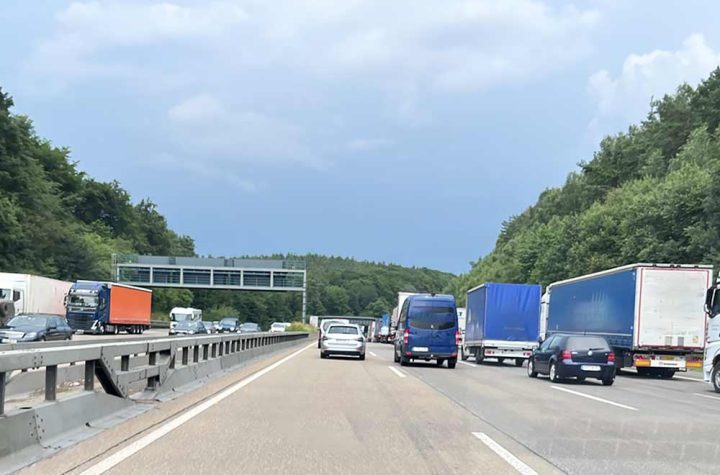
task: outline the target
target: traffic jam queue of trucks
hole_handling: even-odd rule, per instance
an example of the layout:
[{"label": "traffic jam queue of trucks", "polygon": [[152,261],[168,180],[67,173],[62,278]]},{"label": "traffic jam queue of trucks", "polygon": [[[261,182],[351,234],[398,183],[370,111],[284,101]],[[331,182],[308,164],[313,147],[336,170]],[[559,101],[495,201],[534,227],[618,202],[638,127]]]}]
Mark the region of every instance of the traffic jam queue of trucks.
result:
[{"label": "traffic jam queue of trucks", "polygon": [[[633,368],[641,375],[670,378],[677,372],[704,366],[706,379],[720,392],[720,319],[714,319],[720,312],[720,281],[711,289],[712,267],[700,265],[633,264],[553,283],[548,286],[542,295],[540,285],[487,283],[467,291],[465,333],[461,343],[460,354],[463,359],[473,356],[479,364],[485,359],[512,360],[519,366],[532,355],[538,344],[553,335],[578,335],[602,337],[610,346],[616,369]],[[703,310],[703,300],[711,319],[707,336],[707,351],[704,356],[706,341],[706,314]],[[399,306],[412,293],[400,292]],[[397,328],[394,310],[392,332]]]}]

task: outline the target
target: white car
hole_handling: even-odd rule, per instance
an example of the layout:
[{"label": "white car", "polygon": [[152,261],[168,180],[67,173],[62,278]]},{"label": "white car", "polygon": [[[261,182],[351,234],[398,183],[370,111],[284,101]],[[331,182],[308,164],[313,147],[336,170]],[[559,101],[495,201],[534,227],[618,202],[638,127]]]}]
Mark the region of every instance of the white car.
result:
[{"label": "white car", "polygon": [[283,322],[274,322],[271,326],[269,330],[269,332],[285,332],[288,326],[289,328],[290,324],[291,323]]},{"label": "white car", "polygon": [[332,355],[337,355],[358,356],[360,360],[365,360],[366,344],[366,340],[359,325],[342,323],[331,323],[324,333],[321,342],[321,348],[320,356],[324,359]]}]

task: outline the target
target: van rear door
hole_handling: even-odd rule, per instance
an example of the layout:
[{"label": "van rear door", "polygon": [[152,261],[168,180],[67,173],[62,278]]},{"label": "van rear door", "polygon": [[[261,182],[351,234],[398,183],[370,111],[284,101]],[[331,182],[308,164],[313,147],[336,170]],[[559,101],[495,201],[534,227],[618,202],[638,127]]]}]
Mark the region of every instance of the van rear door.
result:
[{"label": "van rear door", "polygon": [[456,351],[456,334],[458,326],[456,308],[452,301],[444,300],[413,300],[410,305],[407,319],[409,334],[408,346],[411,351],[422,351],[425,347],[429,353],[452,353]]}]

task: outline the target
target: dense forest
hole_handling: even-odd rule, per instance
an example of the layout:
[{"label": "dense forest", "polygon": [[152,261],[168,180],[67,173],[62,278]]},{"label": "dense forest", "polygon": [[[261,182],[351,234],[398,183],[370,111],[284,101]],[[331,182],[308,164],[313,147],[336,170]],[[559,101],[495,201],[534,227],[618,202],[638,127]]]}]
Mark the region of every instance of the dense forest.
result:
[{"label": "dense forest", "polygon": [[473,264],[470,272],[456,279],[448,289],[463,300],[466,289],[485,281],[546,283],[634,262],[701,263],[720,266],[720,92],[720,68],[695,88],[682,84],[674,94],[652,102],[646,119],[623,133],[605,137],[591,161],[580,162],[578,171],[569,174],[563,187],[546,189],[534,205],[504,223],[493,251]]},{"label": "dense forest", "polygon": [[[13,100],[0,89],[0,271],[30,273],[68,280],[80,279],[107,280],[111,278],[111,253],[189,256],[195,255],[194,241],[171,230],[153,202],[147,198],[135,203],[118,182],[100,182],[84,174],[71,159],[69,149],[55,147],[48,140],[38,137],[29,118],[12,113]],[[392,308],[396,291],[403,290],[439,291],[448,286],[453,275],[422,268],[412,268],[309,254],[305,258],[308,271],[308,314],[356,314],[379,315]],[[266,325],[273,320],[292,320],[300,318],[302,298],[297,294],[217,291],[196,291],[155,288],[153,307],[155,316],[165,315],[174,306],[194,306],[204,309],[211,319],[233,314]]]}]

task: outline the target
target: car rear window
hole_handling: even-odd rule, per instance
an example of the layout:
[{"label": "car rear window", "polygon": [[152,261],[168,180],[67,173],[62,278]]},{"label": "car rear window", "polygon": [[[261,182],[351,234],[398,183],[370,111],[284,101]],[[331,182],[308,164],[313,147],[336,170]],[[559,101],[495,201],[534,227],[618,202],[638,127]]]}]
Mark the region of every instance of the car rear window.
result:
[{"label": "car rear window", "polygon": [[330,334],[345,334],[356,335],[359,333],[357,327],[351,326],[342,326],[334,325],[329,327],[328,332]]},{"label": "car rear window", "polygon": [[408,314],[408,326],[419,329],[445,330],[452,329],[457,326],[457,313],[454,305],[443,303],[430,302],[426,303],[422,302],[414,302],[410,307]]},{"label": "car rear window", "polygon": [[605,339],[601,337],[587,336],[579,336],[575,337],[569,337],[566,345],[568,350],[586,350],[590,349],[597,350],[609,350],[609,347]]}]

